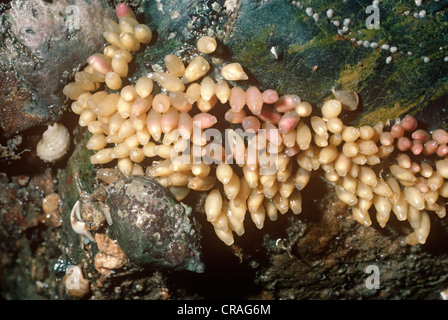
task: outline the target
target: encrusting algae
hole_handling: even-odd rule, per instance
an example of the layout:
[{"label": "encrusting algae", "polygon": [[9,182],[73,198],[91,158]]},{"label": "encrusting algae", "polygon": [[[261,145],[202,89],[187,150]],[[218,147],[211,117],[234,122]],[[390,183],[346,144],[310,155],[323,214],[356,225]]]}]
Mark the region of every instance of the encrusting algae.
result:
[{"label": "encrusting algae", "polygon": [[[152,32],[147,26],[137,22],[134,14],[128,6],[121,4],[116,7],[118,22],[105,18],[103,36],[109,43],[102,54],[97,52],[87,59],[88,65],[75,75],[75,81],[64,87],[64,94],[73,100],[72,111],[79,115],[79,124],[93,133],[86,147],[97,152],[90,159],[92,164],[105,165],[113,161],[122,175],[144,175],[152,177],[172,192],[178,202],[186,198],[191,190],[208,192],[205,204],[206,219],[213,224],[217,236],[227,245],[233,244],[233,232],[241,236],[244,232],[244,222],[247,212],[258,229],[263,227],[266,216],[273,221],[290,210],[296,215],[302,212],[302,190],[308,185],[312,172],[321,169],[326,180],[334,186],[337,197],[351,208],[354,219],[366,226],[373,224],[369,212],[375,212],[375,217],[381,227],[385,227],[392,213],[401,221],[408,220],[414,231],[405,238],[408,244],[425,244],[430,228],[429,210],[441,218],[446,215],[445,200],[448,196],[448,132],[440,128],[431,133],[418,128],[417,120],[409,115],[392,123],[356,127],[344,124],[339,117],[343,112],[355,111],[360,101],[357,93],[350,90],[333,91],[334,98],[325,102],[320,110],[321,116],[316,115],[311,104],[292,94],[280,96],[274,89],[261,91],[253,85],[245,89],[227,82],[249,79],[240,63],[219,64],[214,67],[221,68],[221,78],[215,79],[207,75],[212,66],[204,56],[196,55],[186,66],[179,57],[170,54],[165,57],[166,71],[153,73],[139,78],[134,85],[122,86],[122,78],[128,76],[128,65],[132,59],[132,53],[152,40]],[[218,45],[214,38],[206,36],[197,41],[198,52],[211,55]],[[233,124],[240,124],[244,130],[226,130],[225,137],[230,146],[210,139],[222,133],[216,128],[226,122]],[[214,108],[228,108],[223,121],[214,114]]]}]

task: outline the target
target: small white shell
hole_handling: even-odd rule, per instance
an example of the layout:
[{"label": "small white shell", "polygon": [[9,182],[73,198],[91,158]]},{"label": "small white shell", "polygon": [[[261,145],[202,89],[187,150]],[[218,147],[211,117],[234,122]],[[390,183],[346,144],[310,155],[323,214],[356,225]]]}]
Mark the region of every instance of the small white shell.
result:
[{"label": "small white shell", "polygon": [[242,67],[239,63],[231,63],[224,66],[221,71],[221,75],[227,80],[235,81],[242,80],[247,80],[248,78],[247,74],[244,71]]},{"label": "small white shell", "polygon": [[63,281],[65,287],[68,294],[78,298],[81,298],[87,294],[90,290],[90,282],[84,278],[82,271],[80,267],[76,265],[72,265],[67,268]]},{"label": "small white shell", "polygon": [[68,150],[70,146],[70,135],[66,127],[56,122],[53,126],[49,125],[47,130],[43,133],[42,138],[37,145],[37,154],[39,158],[46,162],[53,162],[60,159],[65,155]]}]

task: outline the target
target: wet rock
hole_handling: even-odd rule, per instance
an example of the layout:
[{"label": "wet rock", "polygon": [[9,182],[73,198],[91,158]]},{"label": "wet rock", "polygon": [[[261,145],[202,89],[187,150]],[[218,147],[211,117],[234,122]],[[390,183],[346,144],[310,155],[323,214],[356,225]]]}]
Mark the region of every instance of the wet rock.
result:
[{"label": "wet rock", "polygon": [[61,116],[66,107],[62,93],[65,79],[71,76],[72,70],[85,63],[86,58],[93,52],[100,51],[104,43],[101,33],[102,21],[104,16],[113,16],[113,11],[109,6],[106,0],[82,1],[71,2],[67,1],[56,1],[50,2],[42,0],[32,2],[20,0],[13,0],[9,5],[9,9],[2,13],[0,17],[0,103],[2,107],[0,111],[0,127],[6,137],[37,125],[51,123],[57,121]]},{"label": "wet rock", "polygon": [[47,219],[45,214],[42,209],[42,202],[45,196],[53,192],[54,188],[55,178],[50,169],[43,173],[33,176],[24,187],[22,180],[26,177],[14,177],[10,182],[6,175],[1,175],[0,180],[0,227],[3,234],[8,236],[12,241],[20,238],[25,234],[27,230],[36,226]]},{"label": "wet rock", "polygon": [[166,268],[178,270],[189,270],[195,272],[203,272],[204,267],[200,260],[200,239],[199,226],[195,221],[190,207],[178,203],[169,191],[150,178],[139,176],[132,176],[119,179],[110,185],[107,190],[107,202],[109,206],[113,224],[111,228],[121,247],[130,260],[141,266],[151,268]]}]

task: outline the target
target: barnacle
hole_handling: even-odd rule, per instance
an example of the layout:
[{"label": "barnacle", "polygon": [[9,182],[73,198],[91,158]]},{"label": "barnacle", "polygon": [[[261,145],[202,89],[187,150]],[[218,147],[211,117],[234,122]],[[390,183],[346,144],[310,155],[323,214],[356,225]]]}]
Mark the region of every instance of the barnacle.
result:
[{"label": "barnacle", "polygon": [[[120,4],[117,9],[118,24],[106,20],[104,36],[111,46],[106,47],[103,54],[95,54],[90,57],[83,76],[75,77],[75,81],[64,88],[64,93],[73,100],[72,111],[80,115],[79,124],[86,127],[93,134],[86,147],[96,152],[90,159],[93,164],[106,164],[116,160],[118,169],[125,175],[143,175],[150,176],[172,191],[178,201],[184,200],[191,190],[207,192],[205,212],[218,237],[229,246],[233,243],[233,233],[241,236],[244,232],[243,222],[248,212],[256,227],[262,229],[266,216],[273,221],[290,210],[296,215],[302,212],[302,191],[310,181],[312,172],[321,169],[325,178],[334,188],[337,197],[351,208],[354,219],[366,226],[372,225],[370,212],[375,212],[375,217],[381,227],[385,227],[393,211],[399,221],[408,220],[414,231],[405,239],[408,244],[425,243],[430,227],[429,211],[434,211],[441,219],[446,213],[444,198],[448,197],[448,133],[441,129],[430,133],[418,128],[418,121],[409,115],[391,125],[380,122],[374,126],[355,127],[344,123],[340,117],[344,112],[357,110],[359,102],[358,94],[350,90],[333,90],[334,98],[325,101],[320,110],[321,116],[314,113],[312,105],[293,94],[280,96],[274,89],[261,90],[254,86],[245,88],[227,82],[249,79],[241,65],[235,62],[219,66],[223,80],[207,75],[212,65],[201,55],[194,56],[187,65],[178,57],[170,55],[165,56],[166,72],[153,72],[152,77],[158,84],[145,75],[135,83],[121,88],[121,77],[128,76],[128,64],[132,58],[132,52],[151,39],[151,30],[137,22],[130,8]],[[214,128],[226,122],[242,126],[242,130],[225,130],[231,148],[209,139],[220,132]],[[217,43],[211,37],[203,37],[198,42],[198,51],[209,54],[216,49]],[[223,120],[217,118],[213,110],[217,105],[228,108]],[[416,161],[413,157],[422,154],[429,157],[425,160]],[[159,94],[153,89],[157,85],[163,88]],[[191,108],[197,108],[199,112],[190,114]],[[396,160],[385,160],[392,155],[396,155]],[[104,90],[96,91],[104,83]]]}]

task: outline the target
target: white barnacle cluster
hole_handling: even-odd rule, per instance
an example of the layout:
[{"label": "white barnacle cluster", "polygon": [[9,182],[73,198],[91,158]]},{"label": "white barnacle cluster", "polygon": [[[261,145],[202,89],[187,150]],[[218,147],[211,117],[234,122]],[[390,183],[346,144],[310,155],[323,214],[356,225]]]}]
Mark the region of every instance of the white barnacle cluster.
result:
[{"label": "white barnacle cluster", "polygon": [[46,162],[53,162],[58,160],[62,158],[70,148],[70,135],[66,127],[58,123],[48,126],[47,130],[43,133],[42,138],[38,143],[36,147],[37,154],[39,158]]},{"label": "white barnacle cluster", "polygon": [[[263,228],[266,217],[274,222],[280,214],[291,213],[298,214],[302,211],[302,190],[307,186],[314,171],[321,171],[328,182],[333,185],[336,195],[351,208],[354,219],[366,226],[372,225],[370,214],[374,213],[380,226],[384,228],[393,211],[400,221],[408,220],[414,232],[406,238],[409,244],[425,243],[430,227],[429,210],[441,217],[445,215],[444,197],[448,197],[448,160],[444,160],[448,152],[448,134],[444,129],[431,133],[418,129],[415,118],[407,117],[394,124],[356,127],[344,124],[340,116],[344,112],[357,110],[360,98],[353,90],[333,90],[334,97],[323,104],[318,116],[309,102],[303,101],[295,94],[278,95],[276,91],[269,89],[261,91],[255,86],[242,87],[229,82],[249,79],[239,62],[224,64],[216,56],[207,61],[207,54],[213,54],[218,44],[212,37],[204,36],[196,44],[200,55],[192,56],[187,65],[176,55],[167,55],[164,60],[166,69],[155,71],[151,77],[142,76],[133,84],[122,86],[122,78],[128,75],[128,64],[132,59],[132,52],[151,39],[151,30],[137,22],[131,9],[125,5],[117,5],[119,23],[106,19],[104,37],[111,44],[105,47],[103,54],[94,54],[88,60],[88,66],[74,77],[76,81],[65,86],[64,93],[73,100],[72,110],[79,115],[79,124],[93,133],[86,147],[96,152],[90,159],[93,164],[115,166],[124,175],[148,175],[173,192],[178,202],[187,197],[191,190],[207,192],[205,210],[208,221],[213,224],[217,236],[229,246],[234,242],[234,234],[241,236],[244,232],[244,221],[248,215],[258,229]],[[207,129],[230,124],[241,126],[243,132],[252,134],[246,137],[236,134],[231,137],[232,143],[240,146],[227,153],[223,145],[211,141],[205,134]],[[102,168],[97,172],[104,181],[113,181],[116,175],[107,168]],[[74,209],[72,222],[78,233],[91,237],[76,218]],[[411,157],[420,154],[438,156],[439,160],[413,161]],[[221,69],[221,78],[214,80],[209,73],[212,67]],[[273,159],[273,171],[267,170],[266,158]],[[217,116],[224,107],[226,111],[223,120]],[[396,163],[385,159],[396,156]],[[204,154],[214,161],[204,161]],[[346,27],[351,21],[343,21]]]}]

